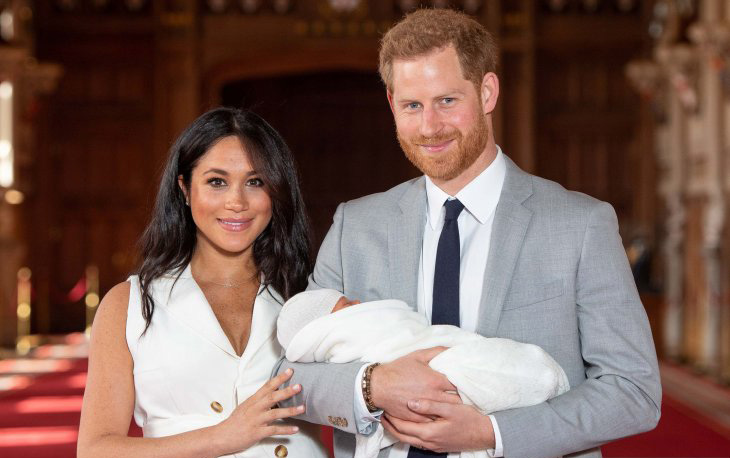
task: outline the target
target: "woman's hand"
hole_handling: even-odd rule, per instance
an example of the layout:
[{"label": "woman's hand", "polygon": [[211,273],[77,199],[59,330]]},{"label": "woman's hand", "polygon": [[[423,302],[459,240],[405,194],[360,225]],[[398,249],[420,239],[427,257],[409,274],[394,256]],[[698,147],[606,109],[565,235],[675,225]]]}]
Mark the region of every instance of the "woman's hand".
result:
[{"label": "woman's hand", "polygon": [[287,418],[302,414],[305,409],[303,405],[289,408],[276,408],[277,403],[293,396],[301,391],[301,385],[296,385],[283,389],[278,389],[283,383],[290,379],[293,373],[293,369],[287,369],[286,371],[271,379],[260,389],[236,408],[228,418],[215,427],[219,442],[222,446],[222,454],[228,454],[249,448],[260,440],[273,435],[291,435],[298,432],[298,427],[277,423],[276,420]]}]

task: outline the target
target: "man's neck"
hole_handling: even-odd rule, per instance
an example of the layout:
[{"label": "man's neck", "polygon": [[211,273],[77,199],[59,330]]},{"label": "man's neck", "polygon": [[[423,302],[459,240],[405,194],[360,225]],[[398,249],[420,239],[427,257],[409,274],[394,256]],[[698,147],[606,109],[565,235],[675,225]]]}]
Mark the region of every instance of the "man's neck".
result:
[{"label": "man's neck", "polygon": [[497,154],[497,148],[495,143],[490,141],[480,156],[466,169],[455,178],[448,180],[443,180],[429,177],[433,183],[450,196],[454,196],[491,165],[495,159]]}]

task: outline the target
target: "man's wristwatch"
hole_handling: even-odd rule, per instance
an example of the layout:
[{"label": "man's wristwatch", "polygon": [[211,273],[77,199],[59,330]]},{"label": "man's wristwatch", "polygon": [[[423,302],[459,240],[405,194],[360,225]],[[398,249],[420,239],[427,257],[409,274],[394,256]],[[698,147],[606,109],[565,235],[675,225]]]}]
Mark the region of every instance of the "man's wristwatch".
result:
[{"label": "man's wristwatch", "polygon": [[380,365],[380,363],[373,363],[366,368],[362,378],[361,385],[363,396],[366,406],[370,412],[374,412],[379,410],[373,403],[371,389],[371,376],[374,368]]}]

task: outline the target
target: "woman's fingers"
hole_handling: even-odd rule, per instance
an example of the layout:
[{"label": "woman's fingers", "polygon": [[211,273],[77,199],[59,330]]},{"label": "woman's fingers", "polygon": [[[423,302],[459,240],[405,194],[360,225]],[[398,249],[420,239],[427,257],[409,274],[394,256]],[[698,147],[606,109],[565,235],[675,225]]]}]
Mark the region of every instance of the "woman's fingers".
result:
[{"label": "woman's fingers", "polygon": [[301,392],[301,385],[297,384],[286,388],[277,390],[270,393],[267,397],[267,401],[266,402],[269,407],[274,405],[284,400],[288,399]]},{"label": "woman's fingers", "polygon": [[305,407],[303,405],[299,406],[285,408],[277,408],[267,411],[265,415],[266,423],[295,416],[300,415],[305,412]]},{"label": "woman's fingers", "polygon": [[267,388],[270,390],[274,390],[278,389],[281,385],[291,378],[293,374],[293,369],[287,368],[285,371],[272,378],[265,384],[263,388]]},{"label": "woman's fingers", "polygon": [[264,428],[263,433],[268,437],[278,435],[291,435],[296,434],[299,430],[298,426],[282,425],[272,425]]},{"label": "woman's fingers", "polygon": [[250,397],[247,401],[256,402],[263,400],[266,404],[272,399],[271,394],[276,391],[281,385],[291,378],[293,374],[293,370],[289,368],[283,372],[267,381],[259,390]]}]

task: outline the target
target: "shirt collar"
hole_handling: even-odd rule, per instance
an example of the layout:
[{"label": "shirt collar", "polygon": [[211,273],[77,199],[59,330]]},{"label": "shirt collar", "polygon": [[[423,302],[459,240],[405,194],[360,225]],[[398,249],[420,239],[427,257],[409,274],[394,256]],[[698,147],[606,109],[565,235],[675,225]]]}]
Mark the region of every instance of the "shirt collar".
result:
[{"label": "shirt collar", "polygon": [[475,217],[480,224],[484,224],[495,210],[500,196],[506,173],[506,163],[501,148],[497,145],[497,155],[491,164],[454,196],[450,196],[433,183],[430,178],[426,175],[426,190],[428,210],[427,214],[428,222],[434,231],[438,227],[438,223],[442,217],[442,207],[447,200],[454,197],[460,200],[467,211]]}]

